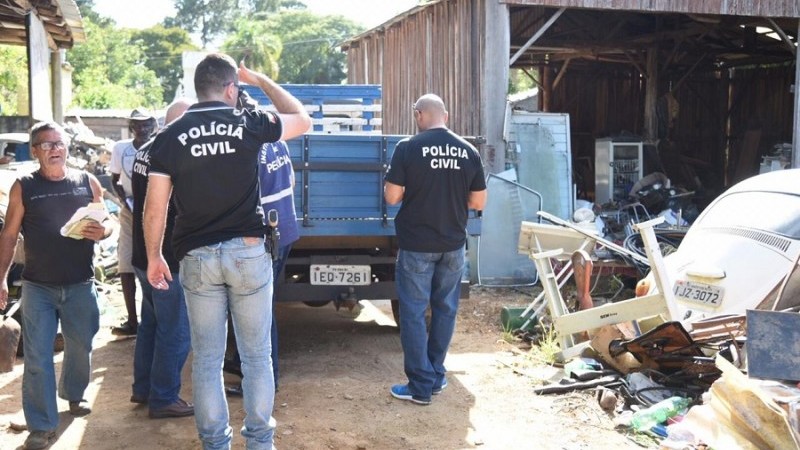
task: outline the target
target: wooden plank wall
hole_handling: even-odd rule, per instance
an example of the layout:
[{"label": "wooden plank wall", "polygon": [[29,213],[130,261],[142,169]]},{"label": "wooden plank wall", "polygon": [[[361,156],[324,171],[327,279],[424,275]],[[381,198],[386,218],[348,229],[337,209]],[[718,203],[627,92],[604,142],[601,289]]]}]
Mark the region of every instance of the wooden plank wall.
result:
[{"label": "wooden plank wall", "polygon": [[593,190],[594,183],[593,172],[595,139],[612,136],[627,135],[641,135],[643,131],[643,119],[644,85],[636,69],[619,66],[598,64],[588,71],[569,69],[553,93],[551,112],[570,114],[571,143],[578,190],[583,192]]},{"label": "wooden plank wall", "polygon": [[352,84],[368,83],[381,84],[383,91],[383,132],[387,134],[411,134],[416,131],[412,113],[412,105],[419,96],[429,92],[441,95],[450,113],[450,128],[458,134],[475,136],[481,134],[480,113],[481,59],[483,52],[481,44],[484,19],[483,9],[486,0],[443,0],[407,17],[384,30],[371,33],[351,43],[348,52],[348,82]]},{"label": "wooden plank wall", "polygon": [[754,165],[749,161],[739,160],[737,152],[745,132],[750,129],[760,130],[761,134],[758,150],[758,156],[770,154],[775,144],[792,142],[792,121],[794,106],[794,96],[790,89],[795,77],[794,65],[789,67],[752,70],[738,70],[731,81],[731,94],[733,99],[742,98],[732,107],[730,137],[733,162],[747,164],[749,168],[757,171],[761,158],[757,158]]},{"label": "wooden plank wall", "polygon": [[[695,189],[692,178],[697,176],[702,185],[703,193],[711,198],[737,181],[734,176],[738,171],[757,175],[761,156],[770,154],[775,144],[792,141],[793,96],[790,90],[794,75],[794,66],[740,70],[728,72],[697,74],[687,79],[674,94],[679,106],[679,114],[669,135],[671,145],[661,144],[660,155],[666,170],[676,183]],[[597,64],[591,71],[569,70],[554,93],[552,112],[564,112],[570,114],[574,167],[580,180],[579,190],[593,186],[591,175],[584,169],[589,161],[593,161],[594,139],[623,134],[641,135],[643,131],[643,113],[644,85],[635,69],[626,69],[620,66]],[[761,130],[756,159],[742,156],[742,146],[747,130]],[[663,96],[670,88],[669,80],[663,80],[659,92]]]}]

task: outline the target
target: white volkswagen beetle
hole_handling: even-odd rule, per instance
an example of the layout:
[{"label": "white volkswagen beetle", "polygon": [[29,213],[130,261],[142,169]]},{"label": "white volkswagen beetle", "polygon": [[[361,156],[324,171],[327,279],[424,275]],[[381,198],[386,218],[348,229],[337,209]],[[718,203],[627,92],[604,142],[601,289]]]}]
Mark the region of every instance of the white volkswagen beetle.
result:
[{"label": "white volkswagen beetle", "polygon": [[[800,168],[767,173],[744,180],[723,193],[711,203],[692,225],[676,252],[664,258],[668,275],[681,316],[677,320],[692,322],[708,317],[726,314],[744,314],[747,309],[768,309],[783,310],[800,305],[800,270],[795,270],[800,254]],[[655,290],[649,274],[640,284],[646,290]],[[776,305],[777,296],[788,274],[789,278]]]}]

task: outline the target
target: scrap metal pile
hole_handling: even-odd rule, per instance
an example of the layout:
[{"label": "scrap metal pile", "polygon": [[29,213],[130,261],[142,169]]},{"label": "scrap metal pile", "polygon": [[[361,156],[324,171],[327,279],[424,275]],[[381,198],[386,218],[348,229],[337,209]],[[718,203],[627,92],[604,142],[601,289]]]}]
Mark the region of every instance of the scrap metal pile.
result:
[{"label": "scrap metal pile", "polygon": [[[538,394],[554,394],[595,388],[599,405],[615,417],[617,425],[661,438],[661,448],[800,449],[800,390],[795,383],[800,377],[800,350],[786,344],[800,342],[800,317],[791,279],[800,254],[800,247],[781,242],[785,261],[775,279],[749,280],[750,289],[730,289],[734,280],[718,281],[737,273],[735,269],[723,270],[711,264],[701,267],[686,263],[686,255],[677,254],[665,260],[662,254],[663,240],[657,238],[657,228],[664,218],[631,225],[642,253],[608,240],[590,228],[543,213],[539,215],[556,225],[522,222],[518,251],[529,256],[536,264],[543,291],[516,319],[526,333],[531,322],[555,331],[561,351],[557,356],[563,364],[564,378],[535,389]],[[621,254],[647,274],[638,284],[635,298],[601,305],[593,303],[589,283],[598,254]],[[561,288],[573,278],[578,297],[571,308],[561,296]],[[792,177],[798,174],[770,175],[770,182]],[[759,260],[758,249],[749,253],[751,265]],[[755,181],[730,193],[746,193]],[[708,236],[703,236],[713,248],[721,246]],[[718,249],[705,251],[713,257]],[[693,275],[685,280],[687,270]]]}]

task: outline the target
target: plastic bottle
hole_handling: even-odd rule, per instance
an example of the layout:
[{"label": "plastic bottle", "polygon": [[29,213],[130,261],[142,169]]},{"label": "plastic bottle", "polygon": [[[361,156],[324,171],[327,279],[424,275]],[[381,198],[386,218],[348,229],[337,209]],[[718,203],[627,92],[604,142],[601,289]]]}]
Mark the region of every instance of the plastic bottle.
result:
[{"label": "plastic bottle", "polygon": [[631,417],[630,426],[637,431],[645,431],[651,429],[654,425],[665,422],[669,418],[673,417],[686,408],[690,403],[689,399],[675,396],[657,403],[643,410],[638,411]]}]

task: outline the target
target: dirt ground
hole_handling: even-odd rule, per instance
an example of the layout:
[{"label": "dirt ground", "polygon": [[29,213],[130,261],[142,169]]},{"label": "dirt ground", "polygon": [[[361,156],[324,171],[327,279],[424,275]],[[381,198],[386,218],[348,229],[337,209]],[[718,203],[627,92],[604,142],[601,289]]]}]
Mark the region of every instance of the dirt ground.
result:
[{"label": "dirt ground", "polygon": [[[503,305],[527,305],[531,294],[511,289],[473,288],[471,298],[462,301],[457,328],[446,362],[449,387],[428,406],[420,406],[390,397],[389,386],[404,381],[401,344],[388,302],[361,302],[361,312],[337,311],[330,305],[316,309],[300,304],[277,305],[281,375],[274,416],[278,423],[275,444],[278,449],[453,449],[475,448],[494,449],[608,449],[643,448],[633,437],[614,429],[612,419],[598,407],[593,391],[554,396],[536,396],[531,389],[545,380],[561,378],[559,369],[532,362],[528,352],[504,341],[499,319]],[[199,449],[199,444],[193,418],[150,420],[145,407],[129,403],[134,339],[116,339],[109,328],[119,322],[123,304],[117,285],[107,285],[101,304],[101,329],[95,340],[92,381],[85,395],[95,411],[84,418],[74,418],[66,413],[66,402],[59,400],[61,415],[59,437],[51,449]],[[21,408],[22,360],[11,373],[0,374],[0,449],[19,449],[28,433],[12,431],[10,423],[24,423]],[[243,420],[242,398],[229,398],[234,448],[245,448],[239,431]],[[191,399],[190,362],[184,368],[182,397]],[[57,372],[60,368],[61,354],[56,355]]]}]

